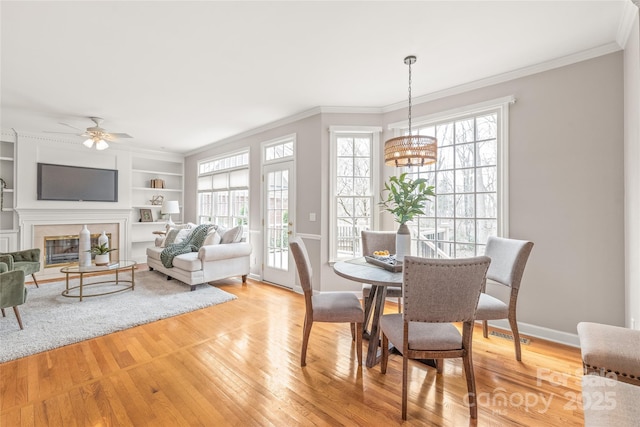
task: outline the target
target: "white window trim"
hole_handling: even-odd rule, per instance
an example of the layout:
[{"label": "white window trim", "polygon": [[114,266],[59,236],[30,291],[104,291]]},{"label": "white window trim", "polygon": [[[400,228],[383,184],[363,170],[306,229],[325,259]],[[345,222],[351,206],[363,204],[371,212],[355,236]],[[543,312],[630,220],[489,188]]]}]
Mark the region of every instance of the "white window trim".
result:
[{"label": "white window trim", "polygon": [[[452,120],[458,120],[464,115],[475,116],[486,112],[497,111],[499,119],[497,127],[498,137],[498,165],[497,169],[498,179],[497,193],[498,197],[498,221],[497,236],[502,237],[509,237],[509,120],[509,105],[516,103],[515,96],[507,96],[445,111],[416,118],[412,118],[412,127],[419,128],[437,122]],[[408,128],[408,120],[388,124],[388,129],[394,131],[394,136],[400,136],[404,130]]]},{"label": "white window trim", "polygon": [[376,126],[359,126],[335,125],[328,128],[330,136],[330,182],[329,223],[329,263],[336,262],[337,242],[335,231],[337,226],[337,222],[335,214],[336,209],[335,196],[337,169],[337,153],[336,149],[337,141],[337,137],[341,134],[355,134],[360,133],[372,135],[371,167],[372,181],[372,194],[373,198],[372,209],[372,225],[374,229],[378,228],[380,210],[376,202],[376,196],[379,192],[380,162],[379,164],[381,146],[380,139],[382,131],[382,127]]},{"label": "white window trim", "polygon": [[[261,149],[261,164],[265,165],[282,162],[290,161],[294,161],[296,157],[297,133],[293,133],[287,135],[270,140],[262,142],[260,145]],[[293,151],[291,156],[270,160],[266,160],[266,149],[271,146],[282,144],[291,141],[293,144]]]}]

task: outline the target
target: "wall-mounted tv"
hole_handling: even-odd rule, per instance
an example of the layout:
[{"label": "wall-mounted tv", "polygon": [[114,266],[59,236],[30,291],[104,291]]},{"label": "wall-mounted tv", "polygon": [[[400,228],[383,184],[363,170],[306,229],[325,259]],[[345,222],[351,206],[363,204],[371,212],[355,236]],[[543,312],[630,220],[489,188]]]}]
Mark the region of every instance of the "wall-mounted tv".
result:
[{"label": "wall-mounted tv", "polygon": [[118,202],[118,170],[93,168],[42,163],[37,163],[37,200],[75,201]]}]

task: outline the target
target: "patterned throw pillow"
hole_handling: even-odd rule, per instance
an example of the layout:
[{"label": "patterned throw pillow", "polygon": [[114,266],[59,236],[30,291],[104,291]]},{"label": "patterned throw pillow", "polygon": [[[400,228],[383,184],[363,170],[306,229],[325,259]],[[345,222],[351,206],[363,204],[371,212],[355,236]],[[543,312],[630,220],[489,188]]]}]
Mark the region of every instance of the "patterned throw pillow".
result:
[{"label": "patterned throw pillow", "polygon": [[242,226],[237,226],[233,228],[228,230],[222,235],[221,244],[236,243],[241,241],[243,231]]},{"label": "patterned throw pillow", "polygon": [[164,241],[163,247],[165,247],[175,242],[176,237],[181,230],[175,229],[175,228],[169,230]]}]

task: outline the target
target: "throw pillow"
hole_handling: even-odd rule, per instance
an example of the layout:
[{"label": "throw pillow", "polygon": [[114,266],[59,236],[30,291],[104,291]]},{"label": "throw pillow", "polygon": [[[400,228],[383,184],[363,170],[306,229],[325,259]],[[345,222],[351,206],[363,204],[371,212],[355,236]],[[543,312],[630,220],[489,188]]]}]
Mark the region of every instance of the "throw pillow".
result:
[{"label": "throw pillow", "polygon": [[180,231],[181,230],[175,229],[170,229],[168,232],[164,241],[163,247],[169,246],[171,244],[175,242],[176,237]]},{"label": "throw pillow", "polygon": [[237,226],[235,227],[230,229],[225,232],[222,236],[220,244],[236,243],[241,241],[243,230],[242,226]]},{"label": "throw pillow", "polygon": [[212,226],[212,227],[207,234],[207,235],[203,243],[203,246],[220,244],[221,238],[220,234],[218,234],[217,230],[217,226]]},{"label": "throw pillow", "polygon": [[[180,243],[184,241],[191,233],[194,230],[190,228],[185,228],[179,230],[173,242],[174,243]],[[164,245],[167,246],[169,245]]]}]

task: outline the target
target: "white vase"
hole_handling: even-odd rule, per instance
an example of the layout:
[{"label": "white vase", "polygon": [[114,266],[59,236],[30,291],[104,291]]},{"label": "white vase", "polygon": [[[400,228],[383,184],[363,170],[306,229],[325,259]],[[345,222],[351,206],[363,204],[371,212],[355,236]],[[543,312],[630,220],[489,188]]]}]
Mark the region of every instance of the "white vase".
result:
[{"label": "white vase", "polygon": [[101,266],[108,265],[110,258],[109,253],[105,254],[99,254],[95,256],[95,265],[97,266]]},{"label": "white vase", "polygon": [[90,232],[85,224],[79,234],[79,239],[78,248],[79,252],[78,257],[78,262],[80,267],[86,267],[91,266],[91,253],[88,251],[91,249]]},{"label": "white vase", "polygon": [[103,231],[101,235],[98,238],[98,245],[100,246],[104,244],[108,249],[109,247],[109,241],[105,231]]},{"label": "white vase", "polygon": [[411,236],[409,228],[406,224],[401,224],[396,234],[396,261],[401,262],[404,260],[405,255],[411,255]]}]

